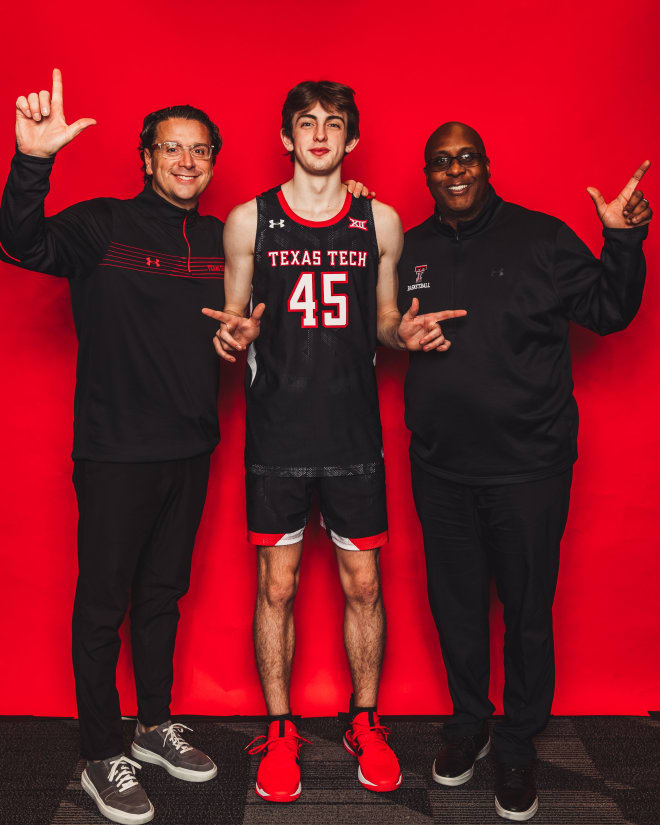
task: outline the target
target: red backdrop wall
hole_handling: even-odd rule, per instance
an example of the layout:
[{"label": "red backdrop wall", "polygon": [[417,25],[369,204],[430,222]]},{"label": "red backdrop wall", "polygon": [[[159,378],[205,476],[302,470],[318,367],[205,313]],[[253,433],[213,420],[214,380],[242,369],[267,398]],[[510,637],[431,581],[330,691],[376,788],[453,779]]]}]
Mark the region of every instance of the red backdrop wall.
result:
[{"label": "red backdrop wall", "polygon": [[[5,36],[0,64],[0,171],[3,177],[12,155],[14,100],[19,94],[49,86],[52,66],[63,69],[66,112],[70,119],[91,115],[99,121],[57,157],[47,209],[50,214],[78,200],[99,196],[131,197],[141,186],[136,144],[143,114],[180,101],[204,107],[220,125],[225,143],[201,209],[224,218],[231,206],[285,179],[291,173],[278,137],[280,105],[288,88],[302,79],[326,77],[352,84],[362,113],[362,142],[346,165],[346,174],[369,182],[381,199],[398,207],[406,229],[426,218],[432,206],[421,172],[423,143],[431,129],[447,119],[465,120],[483,133],[492,162],[493,183],[503,197],[562,217],[597,251],[600,247],[600,224],[584,187],[594,185],[613,198],[643,158],[656,159],[642,187],[659,208],[657,13],[652,0],[629,4],[607,0],[442,4],[420,0],[388,6],[346,0],[320,4],[266,0],[242,4],[162,0],[142,7],[124,0],[99,6],[38,2],[4,11]],[[577,328],[572,337],[576,391],[581,412],[580,453],[562,559],[555,615],[558,665],[555,713],[641,713],[660,706],[658,586],[660,518],[657,313],[660,307],[658,226],[646,244],[649,274],[642,310],[628,331],[603,339]],[[0,682],[0,713],[75,715],[69,627],[76,572],[75,538],[76,508],[71,479],[72,407],[76,345],[66,282],[1,264],[0,268],[1,456],[2,648],[5,676]],[[242,447],[244,431],[241,367],[223,369],[220,408],[223,441],[214,456],[207,505],[198,538],[190,594],[184,599],[176,657],[174,711],[216,714],[264,712],[250,642],[255,583],[254,549],[245,541]],[[389,486],[390,543],[381,553],[389,632],[380,703],[388,713],[442,713],[451,709],[435,631],[427,606],[421,537],[411,498],[402,399],[405,356],[383,351],[378,366]],[[341,641],[342,604],[331,545],[315,525],[308,534],[296,612],[299,643],[293,677],[293,711],[309,715],[334,713],[348,702],[350,683]],[[493,697],[502,695],[501,615],[493,605]],[[135,712],[128,644],[124,645],[118,673],[123,710]]]}]

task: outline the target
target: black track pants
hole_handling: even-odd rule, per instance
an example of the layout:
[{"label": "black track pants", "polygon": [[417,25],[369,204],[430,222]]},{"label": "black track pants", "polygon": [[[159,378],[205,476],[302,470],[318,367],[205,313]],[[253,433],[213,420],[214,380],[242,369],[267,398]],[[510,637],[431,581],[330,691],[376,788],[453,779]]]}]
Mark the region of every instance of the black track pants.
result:
[{"label": "black track pants", "polygon": [[72,650],[83,758],[100,760],[123,752],[121,716],[116,683],[116,669],[120,645],[119,628],[131,601],[131,637],[139,720],[147,726],[167,721],[173,676],[172,663],[179,612],[177,602],[188,590],[193,546],[206,495],[210,455],[167,462],[130,464],[75,461],[73,478],[79,507],[78,544],[79,572],[73,614]]},{"label": "black track pants", "polygon": [[436,477],[412,463],[413,493],[424,536],[429,602],[439,634],[454,712],[444,731],[448,738],[477,733],[494,710],[489,698],[489,578],[493,574],[503,607],[506,632],[504,647],[505,684],[503,699],[505,718],[496,728],[492,740],[500,760],[513,765],[528,765],[536,755],[531,739],[546,726],[551,710],[555,681],[552,608],[558,573],[560,542],[567,518],[572,469],[554,477],[538,481],[495,486],[458,484]]}]

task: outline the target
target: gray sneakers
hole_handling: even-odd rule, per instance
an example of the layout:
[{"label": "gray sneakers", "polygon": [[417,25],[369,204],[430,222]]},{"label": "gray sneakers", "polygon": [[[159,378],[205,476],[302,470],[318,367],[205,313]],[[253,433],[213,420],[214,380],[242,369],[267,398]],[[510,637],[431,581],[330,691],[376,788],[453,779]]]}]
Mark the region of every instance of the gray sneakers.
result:
[{"label": "gray sneakers", "polygon": [[141,766],[122,754],[97,762],[89,762],[81,777],[81,783],[83,788],[95,802],[101,814],[114,822],[124,825],[140,825],[151,821],[154,816],[154,809],[145,792],[135,777],[135,768],[141,768]]},{"label": "gray sneakers", "polygon": [[[142,766],[122,754],[97,762],[89,762],[81,777],[81,783],[84,790],[95,802],[101,814],[110,820],[121,825],[139,825],[150,822],[154,816],[154,809],[144,790],[136,779],[135,769]],[[142,761],[162,766],[173,776],[187,781],[202,782],[212,779],[217,775],[217,767],[210,758],[187,743],[180,735],[184,729],[192,730],[183,724],[166,721],[149,733],[142,733],[138,722],[131,750],[133,756]]]},{"label": "gray sneakers", "polygon": [[180,723],[173,723],[169,719],[150,732],[142,733],[138,721],[131,749],[132,756],[141,761],[162,766],[170,775],[186,781],[202,782],[212,779],[217,775],[217,767],[211,759],[199,750],[193,747],[181,737],[182,731],[192,729]]}]

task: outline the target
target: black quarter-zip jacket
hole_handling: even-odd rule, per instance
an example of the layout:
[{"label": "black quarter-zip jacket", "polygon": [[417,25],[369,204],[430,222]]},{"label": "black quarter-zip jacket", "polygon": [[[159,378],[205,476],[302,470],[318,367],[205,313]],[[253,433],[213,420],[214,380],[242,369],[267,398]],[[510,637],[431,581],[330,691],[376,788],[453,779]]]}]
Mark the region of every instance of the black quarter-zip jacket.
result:
[{"label": "black quarter-zip jacket", "polygon": [[441,324],[453,347],[445,353],[411,353],[405,388],[406,423],[411,433],[411,459],[435,475],[464,484],[512,483],[549,477],[568,468],[577,458],[578,411],[573,391],[568,331],[570,320],[603,335],[625,328],[640,306],[645,276],[645,263],[641,245],[648,228],[604,229],[602,254],[599,261],[569,227],[556,218],[502,201],[491,188],[485,207],[473,221],[459,222],[457,230],[442,221],[437,213],[407,232],[399,270],[399,307],[405,313],[414,297],[419,298],[421,313],[446,309],[467,309],[468,316]]},{"label": "black quarter-zip jacket", "polygon": [[178,208],[155,193],[150,184],[134,199],[100,198],[76,204],[47,219],[43,209],[53,161],[15,153],[0,208],[1,259],[35,271],[68,278],[74,321],[79,343],[75,392],[73,458],[112,462],[151,462],[188,458],[213,450],[219,439],[217,403],[219,364],[211,341],[218,323],[200,314],[203,306],[224,306],[222,221]]}]

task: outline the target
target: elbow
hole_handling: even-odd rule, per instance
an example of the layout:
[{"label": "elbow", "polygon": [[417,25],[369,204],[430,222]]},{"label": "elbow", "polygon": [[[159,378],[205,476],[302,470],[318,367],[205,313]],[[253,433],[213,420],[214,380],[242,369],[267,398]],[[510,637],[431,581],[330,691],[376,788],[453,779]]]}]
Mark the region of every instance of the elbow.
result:
[{"label": "elbow", "polygon": [[618,301],[603,312],[596,330],[599,335],[603,336],[622,331],[628,327],[635,317],[640,307],[642,298],[642,291],[640,290],[635,294],[630,294],[623,300]]},{"label": "elbow", "polygon": [[628,323],[622,323],[620,324],[615,324],[602,327],[596,330],[599,336],[604,337],[623,330],[627,327]]},{"label": "elbow", "polygon": [[627,328],[632,321],[636,312],[626,317],[611,318],[600,324],[596,331],[601,336],[605,336],[622,331]]}]

